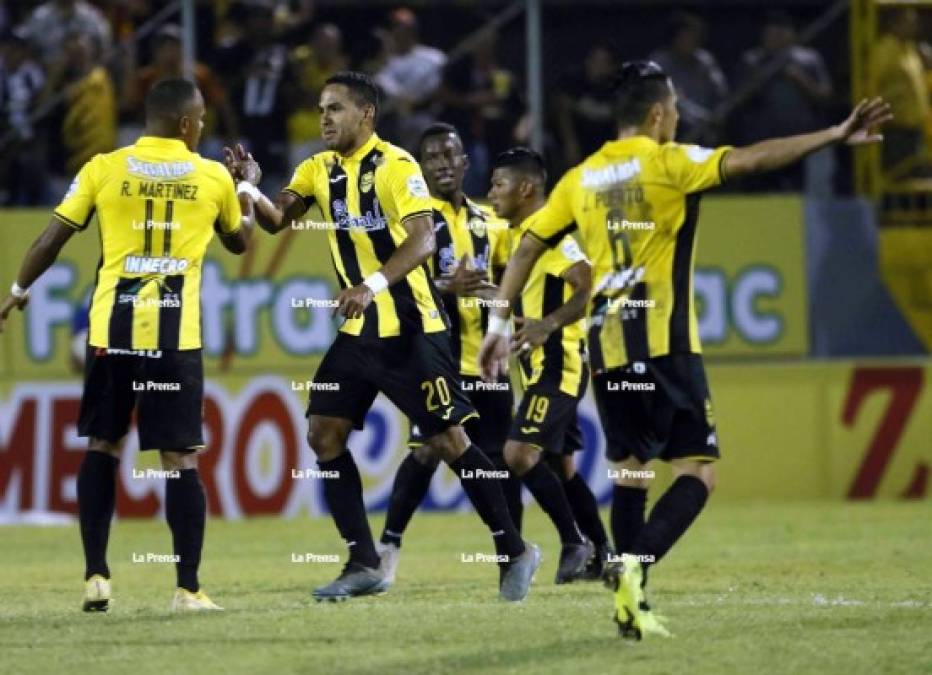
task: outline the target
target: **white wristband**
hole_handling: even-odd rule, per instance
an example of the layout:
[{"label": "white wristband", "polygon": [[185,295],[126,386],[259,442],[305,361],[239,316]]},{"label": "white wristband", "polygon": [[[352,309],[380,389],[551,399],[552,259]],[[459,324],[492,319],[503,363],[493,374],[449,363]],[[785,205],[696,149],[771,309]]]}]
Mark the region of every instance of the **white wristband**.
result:
[{"label": "white wristband", "polygon": [[510,318],[502,318],[494,314],[489,317],[487,332],[487,334],[494,334],[504,336],[509,336],[511,332]]},{"label": "white wristband", "polygon": [[17,299],[21,299],[25,298],[28,294],[28,288],[24,288],[20,287],[18,283],[14,281],[11,288],[10,292],[13,297]]},{"label": "white wristband", "polygon": [[388,288],[389,284],[385,276],[380,272],[375,272],[365,279],[363,283],[372,290],[373,294],[377,294],[382,291]]},{"label": "white wristband", "polygon": [[244,194],[248,195],[254,201],[258,201],[261,196],[261,193],[257,187],[246,181],[240,181],[237,185],[236,191],[237,195]]}]

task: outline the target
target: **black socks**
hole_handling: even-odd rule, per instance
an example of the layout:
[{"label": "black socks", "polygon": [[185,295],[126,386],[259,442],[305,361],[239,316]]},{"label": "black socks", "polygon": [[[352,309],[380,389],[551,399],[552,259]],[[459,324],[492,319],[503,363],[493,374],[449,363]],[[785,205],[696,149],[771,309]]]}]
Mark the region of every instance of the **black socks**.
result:
[{"label": "black socks", "polygon": [[495,469],[489,460],[476,445],[470,445],[464,453],[450,465],[460,479],[463,488],[479,515],[491,531],[497,555],[506,555],[512,560],[522,554],[525,549],[523,540],[511,520],[499,479],[493,477]]},{"label": "black socks", "polygon": [[541,507],[548,515],[558,531],[562,544],[583,544],[584,540],[577,526],[562,486],[556,475],[544,461],[538,461],[533,467],[520,477]]},{"label": "black socks", "polygon": [[198,573],[204,537],[206,518],[206,497],[197,469],[179,470],[179,478],[168,478],[166,482],[165,509],[167,521],[172,534],[174,554],[180,558],[176,564],[177,586],[195,594],[199,589]]},{"label": "black socks", "polygon": [[634,544],[644,525],[644,517],[647,492],[647,488],[640,488],[614,485],[610,523],[616,551],[620,553],[632,552]]},{"label": "black socks", "polygon": [[384,544],[393,544],[400,547],[403,533],[408,525],[412,516],[428,492],[432,477],[436,469],[436,465],[426,466],[417,460],[413,452],[409,452],[397,470],[390,498],[384,527],[380,541]]},{"label": "black socks", "polygon": [[572,511],[573,517],[584,535],[590,539],[596,547],[601,546],[607,543],[607,535],[601,520],[596,499],[590,488],[579,473],[574,473],[573,477],[563,483],[563,488]]},{"label": "black socks", "polygon": [[708,487],[698,478],[691,475],[681,475],[662,496],[652,509],[648,520],[641,531],[630,552],[637,555],[650,557],[648,562],[657,562],[663,557],[697,517],[706,503],[709,494]]},{"label": "black socks", "polygon": [[337,478],[324,478],[323,483],[324,497],[341,537],[346,541],[350,551],[349,561],[358,563],[369,568],[379,568],[380,561],[375,549],[364,505],[361,478],[354,460],[348,449],[331,461],[317,461],[321,470],[337,472]]},{"label": "black socks", "polygon": [[522,481],[508,466],[504,458],[503,454],[499,453],[494,455],[490,455],[489,459],[497,471],[509,471],[509,477],[505,479],[501,479],[501,485],[511,519],[517,530],[520,534],[522,528],[523,512],[522,489]]},{"label": "black socks", "polygon": [[85,453],[77,478],[77,488],[80,528],[86,563],[85,581],[96,573],[110,579],[110,573],[106,560],[106,554],[111,522],[115,506],[117,458],[107,453],[91,450]]}]

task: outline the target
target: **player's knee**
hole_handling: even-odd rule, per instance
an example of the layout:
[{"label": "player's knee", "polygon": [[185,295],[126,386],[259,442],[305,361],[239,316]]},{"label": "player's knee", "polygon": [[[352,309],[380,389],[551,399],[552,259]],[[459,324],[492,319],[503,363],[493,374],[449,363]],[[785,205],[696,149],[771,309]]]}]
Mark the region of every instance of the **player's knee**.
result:
[{"label": "player's knee", "polygon": [[676,473],[676,477],[683,475],[690,475],[702,481],[711,495],[717,484],[717,473],[714,462],[697,462],[691,461],[673,466]]},{"label": "player's knee", "polygon": [[424,444],[413,449],[412,454],[418,463],[427,468],[435,469],[439,465],[440,459],[439,455],[428,445]]},{"label": "player's knee", "polygon": [[617,486],[648,490],[650,482],[654,475],[652,471],[648,469],[648,465],[639,461],[632,456],[622,461],[614,463],[614,481]]},{"label": "player's knee", "polygon": [[197,468],[197,455],[195,452],[175,451],[161,451],[160,456],[162,468],[167,471],[179,471]]},{"label": "player's knee", "polygon": [[336,458],[344,451],[349,430],[344,429],[342,425],[336,424],[331,421],[312,416],[309,423],[309,428],[307,436],[308,444],[320,461],[329,461]]},{"label": "player's knee", "polygon": [[523,475],[535,465],[539,459],[539,451],[532,445],[512,441],[508,441],[504,448],[504,455],[506,462],[511,470],[519,476]]},{"label": "player's knee", "polygon": [[425,441],[426,452],[443,461],[448,464],[457,460],[466,450],[469,446],[470,442],[464,430],[461,426],[455,426],[449,428],[444,431],[429,438]]},{"label": "player's knee", "polygon": [[121,455],[122,443],[123,438],[115,442],[111,442],[101,439],[92,437],[89,441],[88,449],[90,450],[107,454],[119,459]]}]

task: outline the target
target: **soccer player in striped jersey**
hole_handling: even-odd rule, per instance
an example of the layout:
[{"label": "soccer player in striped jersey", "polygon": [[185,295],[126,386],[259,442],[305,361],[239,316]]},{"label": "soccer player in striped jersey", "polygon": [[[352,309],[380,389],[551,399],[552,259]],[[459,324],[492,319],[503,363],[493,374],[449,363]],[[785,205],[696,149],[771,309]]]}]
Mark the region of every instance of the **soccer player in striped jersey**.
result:
[{"label": "soccer player in striped jersey", "polygon": [[[345,72],[329,77],[320,98],[322,137],[328,148],[303,162],[273,203],[253,189],[258,223],[272,234],[296,223],[316,200],[327,220],[330,250],[341,289],[334,311],[346,319],[315,374],[307,412],[309,423],[308,441],[325,476],[324,496],[337,528],[350,549],[349,559],[337,580],[313,590],[314,599],[335,601],[384,592],[391,585],[382,572],[366,515],[360,473],[345,443],[352,429],[362,429],[366,414],[380,390],[418,427],[428,447],[455,470],[468,497],[491,532],[497,553],[506,563],[500,579],[500,597],[511,602],[525,598],[541,556],[538,546],[524,542],[511,520],[493,465],[463,430],[462,423],[477,414],[460,386],[460,377],[451,353],[447,314],[425,263],[435,250],[434,227],[428,190],[420,169],[409,153],[380,139],[374,132],[378,109],[378,91],[370,77],[361,73]],[[256,165],[239,147],[235,152],[227,149],[228,168],[237,176]]]},{"label": "soccer player in striped jersey", "polygon": [[[522,515],[521,484],[509,471],[503,455],[503,449],[512,421],[513,396],[507,375],[491,383],[484,382],[478,374],[478,350],[488,322],[488,303],[498,291],[492,282],[500,276],[510,254],[510,235],[507,223],[494,217],[490,210],[474,202],[462,192],[468,160],[456,127],[439,121],[425,129],[418,144],[418,157],[431,197],[436,249],[427,262],[451,323],[450,334],[452,354],[460,375],[462,388],[479,415],[463,422],[469,438],[489,457],[496,469],[508,477],[501,480],[512,521],[520,532]],[[390,581],[395,579],[403,533],[415,511],[426,496],[439,459],[424,443],[420,429],[413,423],[409,444],[412,449],[397,470],[379,546],[382,570]]]},{"label": "soccer player in striped jersey", "polygon": [[[544,253],[533,268],[514,308],[518,329],[512,340],[512,349],[517,352],[524,393],[504,450],[509,466],[516,471],[557,527],[563,546],[556,581],[562,583],[579,578],[598,579],[605,563],[613,553],[599,515],[596,498],[574,466],[573,454],[584,447],[576,411],[588,385],[584,316],[591,289],[591,267],[573,237],[566,235],[559,245]],[[508,220],[514,234],[511,247],[516,248],[530,216],[546,203],[546,172],[541,155],[527,148],[517,147],[500,154],[494,162],[489,199],[497,215]],[[579,529],[589,541],[580,547]]]},{"label": "soccer player in striped jersey", "polygon": [[[614,98],[618,136],[560,178],[545,207],[534,213],[500,284],[500,301],[479,354],[484,376],[494,377],[508,355],[507,321],[512,301],[519,295],[537,259],[575,229],[594,267],[594,293],[590,308],[589,346],[595,394],[609,454],[617,475],[612,512],[612,531],[623,563],[610,580],[615,588],[616,619],[622,636],[639,639],[646,634],[669,635],[645,602],[646,569],[665,555],[700,513],[715,483],[715,464],[720,452],[702,359],[692,285],[699,194],[729,178],[783,168],[824,147],[840,143],[855,145],[882,140],[873,129],[891,118],[889,105],[880,99],[860,102],[843,123],[814,133],[764,141],[744,148],[709,148],[673,143],[677,121],[676,96],[672,82],[655,62],[628,62],[621,69]],[[674,482],[656,503],[645,523],[646,465],[657,458],[672,463]]]},{"label": "soccer player in striped jersey", "polygon": [[176,557],[177,589],[171,606],[174,611],[220,610],[199,587],[198,573],[206,519],[206,499],[197,469],[197,451],[202,450],[203,378],[200,319],[200,272],[206,248],[216,230],[224,247],[237,255],[245,251],[253,226],[252,201],[238,193],[224,166],[195,154],[203,126],[204,104],[200,91],[187,80],[164,80],[151,87],[145,102],[146,129],[135,144],[91,158],[81,169],[44,232],[30,248],[9,297],[0,306],[0,330],[11,308],[26,305],[26,289],[49,268],[72,235],[87,230],[96,212],[102,250],[90,311],[85,377],[77,431],[90,439],[77,479],[79,520],[86,561],[84,611],[107,611],[112,594],[106,550],[115,503],[117,469],[121,447],[135,409],[141,450],[158,450],[166,474],[165,511]]}]

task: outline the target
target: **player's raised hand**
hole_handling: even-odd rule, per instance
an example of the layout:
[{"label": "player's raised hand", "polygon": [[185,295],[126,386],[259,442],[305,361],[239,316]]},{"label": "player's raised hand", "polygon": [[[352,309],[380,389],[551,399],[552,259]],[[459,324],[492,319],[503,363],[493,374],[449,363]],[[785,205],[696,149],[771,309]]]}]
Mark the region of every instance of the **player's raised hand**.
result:
[{"label": "player's raised hand", "polygon": [[879,142],[883,140],[883,135],[878,131],[879,127],[893,118],[890,104],[880,97],[876,97],[870,100],[864,99],[857,104],[848,118],[836,128],[841,141],[849,145],[860,145]]},{"label": "player's raised hand", "polygon": [[341,290],[337,297],[338,304],[334,309],[333,316],[340,315],[348,319],[356,318],[362,316],[365,310],[373,300],[374,296],[372,289],[364,283],[350,288]]},{"label": "player's raised hand", "polygon": [[223,149],[224,162],[235,180],[243,180],[257,186],[261,181],[262,173],[261,168],[250,153],[246,151],[242,143],[237,143],[235,148],[225,147]]},{"label": "player's raised hand", "polygon": [[22,311],[28,303],[28,295],[22,298],[17,298],[11,294],[5,298],[0,306],[0,334],[2,334],[4,329],[5,323],[11,311],[16,308]]},{"label": "player's raised hand", "polygon": [[484,381],[489,382],[496,380],[501,375],[507,372],[509,351],[508,337],[497,333],[487,333],[482,342],[479,353],[479,366],[481,375]]}]

